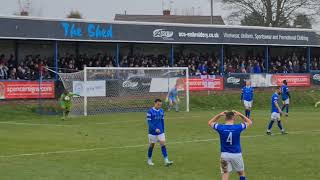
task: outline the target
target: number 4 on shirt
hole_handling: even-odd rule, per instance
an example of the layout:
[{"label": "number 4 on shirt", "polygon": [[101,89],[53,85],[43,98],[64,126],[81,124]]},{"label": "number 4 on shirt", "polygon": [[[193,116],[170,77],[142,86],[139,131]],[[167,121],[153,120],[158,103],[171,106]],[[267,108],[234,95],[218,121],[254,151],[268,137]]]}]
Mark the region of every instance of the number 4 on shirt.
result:
[{"label": "number 4 on shirt", "polygon": [[232,132],[230,132],[227,138],[226,142],[230,143],[231,146],[232,144]]}]

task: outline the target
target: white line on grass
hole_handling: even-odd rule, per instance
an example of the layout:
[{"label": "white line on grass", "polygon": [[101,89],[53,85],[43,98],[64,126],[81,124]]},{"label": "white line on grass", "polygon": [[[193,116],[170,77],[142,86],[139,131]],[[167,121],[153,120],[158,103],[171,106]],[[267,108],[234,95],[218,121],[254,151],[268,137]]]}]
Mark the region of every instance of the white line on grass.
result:
[{"label": "white line on grass", "polygon": [[75,125],[68,125],[56,124],[40,123],[24,123],[12,121],[9,121],[5,122],[0,122],[0,124],[5,124],[14,125],[18,125],[33,126],[51,126],[64,127],[77,126]]},{"label": "white line on grass", "polygon": [[[26,123],[14,121],[6,121],[4,122],[0,122],[0,124],[17,125],[34,126],[50,126],[63,127],[67,127],[80,126],[78,125],[72,124],[66,125],[68,124],[58,124],[40,123]],[[97,123],[91,123],[93,124],[102,125],[119,124],[123,123],[138,122],[146,122],[143,119],[142,120],[138,120],[120,121],[103,122]],[[189,117],[187,117],[170,117],[167,119],[185,119]],[[190,116],[190,118],[198,118],[202,116],[200,116]],[[72,122],[72,121],[73,120],[69,121]]]},{"label": "white line on grass", "polygon": [[[19,154],[7,155],[1,155],[0,158],[11,158],[18,157],[37,156],[45,155],[58,154],[63,154],[81,152],[85,152],[102,150],[119,149],[126,149],[131,148],[144,147],[149,145],[147,144],[142,144],[140,145],[123,146],[115,147],[106,147],[96,148],[80,149],[68,150],[54,151],[48,152],[28,153]],[[213,138],[209,139],[199,139],[195,140],[179,141],[166,143],[169,144],[174,144],[193,143],[204,142],[213,141],[217,141],[220,139],[218,138]],[[311,130],[307,131],[294,131],[289,133],[292,134],[302,134],[307,132],[313,134],[318,134],[320,131],[320,130]],[[268,135],[260,134],[259,135],[243,136],[241,137],[244,138],[252,138],[261,137],[265,137]]]},{"label": "white line on grass", "polygon": [[[118,121],[106,122],[94,123],[95,124],[102,125],[106,124],[104,125],[113,124],[123,123],[134,122],[147,122],[143,119],[141,120],[134,120],[122,121]],[[187,117],[167,117],[167,119],[185,119],[189,117]],[[200,116],[191,116],[188,118],[198,118],[202,116]]]}]

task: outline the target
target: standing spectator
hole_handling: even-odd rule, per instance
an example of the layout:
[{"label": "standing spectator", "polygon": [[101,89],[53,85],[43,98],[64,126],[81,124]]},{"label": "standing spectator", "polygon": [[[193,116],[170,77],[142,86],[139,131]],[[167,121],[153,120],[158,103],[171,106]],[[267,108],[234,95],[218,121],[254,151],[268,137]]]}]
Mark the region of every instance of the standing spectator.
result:
[{"label": "standing spectator", "polygon": [[4,62],[0,62],[0,79],[8,79],[8,70],[9,70],[7,66],[5,66]]},{"label": "standing spectator", "polygon": [[261,73],[261,68],[259,63],[255,60],[254,71],[254,73]]}]

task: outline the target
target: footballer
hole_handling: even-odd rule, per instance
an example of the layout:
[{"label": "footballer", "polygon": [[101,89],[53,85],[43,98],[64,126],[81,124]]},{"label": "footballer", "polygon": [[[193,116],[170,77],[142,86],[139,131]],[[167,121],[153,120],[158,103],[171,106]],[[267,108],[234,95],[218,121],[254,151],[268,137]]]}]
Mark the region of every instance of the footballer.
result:
[{"label": "footballer", "polygon": [[[221,156],[220,163],[222,176],[222,180],[229,180],[229,175],[234,169],[238,173],[240,180],[244,180],[246,179],[245,175],[244,166],[241,147],[240,138],[242,131],[246,130],[248,127],[252,125],[252,121],[247,117],[239,112],[235,111],[227,112],[229,111],[224,111],[213,117],[208,123],[208,125],[219,133],[220,137],[220,142]],[[241,118],[243,122],[240,124],[234,124],[237,116]],[[221,117],[225,117],[225,124],[219,124],[218,121]]]},{"label": "footballer", "polygon": [[158,142],[160,143],[162,155],[163,155],[164,161],[165,166],[169,166],[173,164],[173,162],[168,159],[168,156],[165,142],[165,138],[164,117],[164,110],[160,107],[162,107],[162,102],[159,98],[154,101],[154,106],[148,110],[147,114],[148,134],[149,142],[148,155],[147,153],[148,158],[147,163],[149,166],[153,166],[154,164],[152,160],[152,155],[155,144]]},{"label": "footballer", "polygon": [[271,130],[275,120],[276,121],[277,121],[279,129],[280,129],[282,135],[287,134],[284,129],[281,122],[281,117],[282,111],[279,105],[279,96],[281,93],[281,87],[277,87],[274,94],[272,95],[271,100],[271,119],[268,125],[267,131],[267,135],[272,135],[272,134]]},{"label": "footballer", "polygon": [[291,95],[290,97],[289,89],[287,83],[287,81],[285,80],[283,80],[283,83],[281,87],[281,95],[283,103],[283,105],[281,109],[283,112],[285,108],[286,111],[285,116],[288,116],[289,110],[289,106]]},{"label": "footballer", "polygon": [[62,121],[63,120],[65,120],[68,116],[70,112],[72,104],[71,100],[73,96],[80,96],[80,95],[69,92],[66,89],[62,94],[60,98],[60,104],[63,111]]},{"label": "footballer", "polygon": [[250,81],[246,81],[246,86],[242,88],[241,98],[241,102],[243,102],[245,110],[245,116],[249,118],[250,118],[252,105],[253,103],[254,90],[252,86],[251,88],[251,83]]},{"label": "footballer", "polygon": [[179,103],[180,99],[179,101],[178,90],[178,85],[177,85],[171,89],[168,93],[166,98],[166,102],[167,100],[169,104],[168,105],[168,111],[170,111],[174,105],[175,107],[175,111],[178,112],[179,110]]}]

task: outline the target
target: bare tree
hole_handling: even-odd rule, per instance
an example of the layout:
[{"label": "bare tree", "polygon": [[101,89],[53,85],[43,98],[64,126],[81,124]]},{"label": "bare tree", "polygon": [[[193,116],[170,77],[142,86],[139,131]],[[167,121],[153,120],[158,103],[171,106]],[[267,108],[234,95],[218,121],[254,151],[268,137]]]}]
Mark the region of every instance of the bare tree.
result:
[{"label": "bare tree", "polygon": [[[320,0],[221,0],[225,5],[234,9],[238,9],[230,16],[238,18],[247,25],[258,25],[263,26],[282,27],[286,27],[292,25],[297,16],[302,14],[308,17],[315,17],[320,15]],[[253,23],[250,21],[253,20]]]}]

